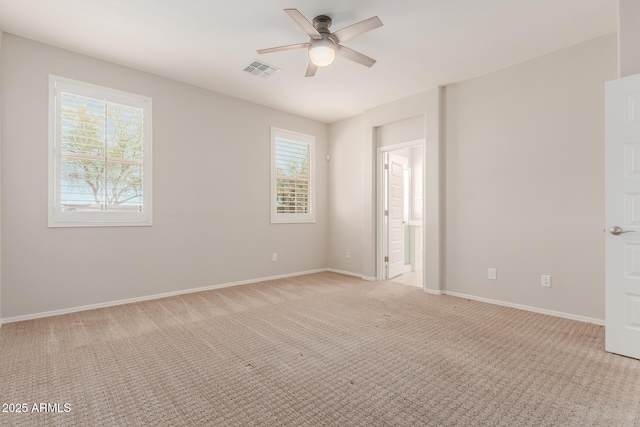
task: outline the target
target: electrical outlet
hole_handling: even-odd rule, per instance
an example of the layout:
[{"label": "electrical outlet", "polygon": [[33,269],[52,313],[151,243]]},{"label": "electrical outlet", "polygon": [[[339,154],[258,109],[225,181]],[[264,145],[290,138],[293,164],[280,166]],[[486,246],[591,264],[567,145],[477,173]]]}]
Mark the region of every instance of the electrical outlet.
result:
[{"label": "electrical outlet", "polygon": [[276,253],[272,253],[272,261],[275,262],[278,260],[278,254]]},{"label": "electrical outlet", "polygon": [[542,275],[541,278],[541,286],[544,287],[551,287],[551,276],[549,275]]},{"label": "electrical outlet", "polygon": [[493,280],[497,280],[497,269],[495,268],[489,268],[488,271],[488,279]]},{"label": "electrical outlet", "polygon": [[346,252],[346,258],[349,259],[351,258],[351,254],[350,249],[347,249]]}]

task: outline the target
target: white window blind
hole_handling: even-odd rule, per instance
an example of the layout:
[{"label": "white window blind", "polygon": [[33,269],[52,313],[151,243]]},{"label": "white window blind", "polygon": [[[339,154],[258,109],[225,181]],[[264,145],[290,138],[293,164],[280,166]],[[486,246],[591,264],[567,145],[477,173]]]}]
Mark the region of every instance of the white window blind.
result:
[{"label": "white window blind", "polygon": [[272,128],[272,222],[311,222],[315,221],[313,193],[314,189],[313,170],[314,137],[289,131]]},{"label": "white window blind", "polygon": [[52,117],[53,122],[51,180],[50,226],[111,225],[146,225],[150,224],[150,128],[150,99],[105,88],[52,77],[53,112]]}]

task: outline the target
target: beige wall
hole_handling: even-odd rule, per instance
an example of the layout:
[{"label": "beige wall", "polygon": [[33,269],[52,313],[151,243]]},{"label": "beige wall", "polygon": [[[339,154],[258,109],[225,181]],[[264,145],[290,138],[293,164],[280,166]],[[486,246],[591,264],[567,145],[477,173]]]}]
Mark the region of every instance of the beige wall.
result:
[{"label": "beige wall", "polygon": [[[337,212],[343,208],[330,204],[331,219],[328,267],[352,272],[368,278],[375,278],[378,273],[376,257],[377,216],[376,211],[377,184],[375,171],[377,149],[380,143],[387,145],[425,137],[427,162],[424,168],[431,173],[424,176],[427,196],[424,222],[428,243],[425,249],[428,265],[425,274],[427,289],[437,292],[441,286],[441,261],[440,257],[442,208],[440,188],[442,184],[439,166],[442,154],[439,123],[440,119],[441,90],[436,88],[366,111],[360,116],[330,124],[331,152],[347,154],[342,161],[333,161],[337,158],[332,156],[330,200],[350,200],[348,214]],[[343,259],[346,243],[358,247],[352,242],[361,240],[359,258],[348,262]]]},{"label": "beige wall", "polygon": [[623,77],[640,74],[640,2],[637,0],[618,0],[618,33],[619,53],[618,57],[619,65],[619,76]]},{"label": "beige wall", "polygon": [[411,218],[412,222],[422,221],[423,215],[423,192],[424,170],[424,159],[423,161],[424,150],[422,146],[411,147],[411,160],[410,164],[411,172]]},{"label": "beige wall", "polygon": [[[427,233],[425,276],[428,290],[452,292],[599,319],[604,317],[603,213],[604,177],[603,83],[616,77],[616,35],[600,38],[466,82],[428,91],[367,111],[359,116],[327,125],[5,34],[2,43],[2,188],[2,316],[9,317],[327,267],[369,277],[376,276],[376,194],[375,157],[380,135],[400,134],[411,140],[421,126],[427,141],[424,184],[426,194],[424,223]],[[47,229],[47,75],[51,73],[151,96],[154,104],[154,227],[127,228]],[[319,221],[315,224],[269,225],[269,129],[271,125],[317,135]],[[442,172],[446,163],[446,219],[443,214]],[[446,278],[440,251],[446,222]],[[552,289],[540,287],[540,274],[552,274]],[[486,280],[488,267],[498,268],[498,281]],[[271,252],[279,252],[279,262],[271,263]],[[446,159],[441,141],[447,133]]]},{"label": "beige wall", "polygon": [[[2,184],[1,179],[2,173],[1,169],[2,135],[2,123],[3,119],[2,112],[2,86],[0,83],[0,328],[2,324],[2,261],[1,263],[2,255],[2,219],[1,215],[2,195]],[[4,32],[0,31],[0,81],[1,83],[2,58],[2,43],[3,33]]]},{"label": "beige wall", "polygon": [[[364,155],[362,143],[362,115],[333,123],[330,127],[330,151],[331,159],[329,163],[329,201],[328,205],[330,221],[327,261],[330,268],[358,275],[362,275],[363,252],[362,247],[362,222],[364,183],[363,178],[363,164],[362,159]],[[350,252],[350,258],[346,257],[347,248]]]},{"label": "beige wall", "polygon": [[[387,132],[384,128],[393,129],[393,125],[389,128],[390,124],[405,121],[410,125],[405,137],[417,137],[424,136],[426,143],[425,147],[424,184],[425,192],[423,226],[425,236],[424,259],[424,288],[431,292],[440,292],[443,285],[443,261],[441,249],[443,244],[442,228],[443,222],[443,180],[441,167],[443,152],[443,135],[441,123],[442,104],[444,92],[441,88],[435,88],[364,112],[363,140],[364,150],[369,155],[364,157],[364,189],[363,246],[364,250],[363,269],[365,276],[380,276],[382,271],[376,257],[376,236],[377,228],[376,201],[377,189],[375,163],[377,144],[380,140],[376,138],[379,133]],[[415,123],[413,119],[419,117],[423,119],[423,131],[418,134],[413,131]],[[397,129],[393,133],[400,133]]]},{"label": "beige wall", "polygon": [[[453,293],[594,319],[604,319],[604,82],[616,77],[616,36],[611,35],[559,51],[470,81],[448,86],[445,91],[431,91],[371,110],[360,116],[330,125],[331,153],[345,153],[341,161],[333,156],[330,174],[330,201],[342,200],[344,208],[330,205],[329,266],[369,276],[375,275],[375,145],[389,140],[389,133],[411,133],[410,118],[424,117],[427,148],[425,169],[426,205],[424,224],[429,230],[425,248],[427,290]],[[345,245],[353,245],[361,235],[362,259],[343,260]],[[446,168],[446,195],[438,195],[438,186],[444,181],[442,175],[429,179],[429,172],[438,169],[438,161]],[[439,228],[446,229],[446,258],[435,251]],[[552,275],[552,288],[542,288],[539,281],[542,274]],[[432,208],[446,198],[446,218]],[[488,281],[488,267],[498,268],[498,281]],[[446,132],[446,154],[439,151],[437,142]],[[438,277],[434,277],[438,263],[447,267]],[[394,124],[404,123],[407,127],[396,129]],[[446,103],[445,114],[437,107]]]},{"label": "beige wall", "polygon": [[[2,261],[2,314],[5,318],[213,285],[318,269],[326,267],[328,220],[327,173],[328,125],[134,70],[5,34],[2,43],[2,93],[3,97],[2,160],[2,244],[5,249]],[[47,118],[49,73],[149,96],[153,98],[154,225],[150,227],[47,228]],[[269,208],[270,158],[270,125],[314,135],[317,145],[317,224],[270,224]],[[278,262],[271,262],[271,252],[278,252]]]},{"label": "beige wall", "polygon": [[378,127],[376,134],[378,147],[382,147],[422,139],[425,137],[426,128],[425,124],[426,118],[423,114],[414,117],[385,124]]},{"label": "beige wall", "polygon": [[[447,291],[604,320],[604,82],[616,78],[616,36],[609,35],[469,81],[447,87],[447,229]],[[552,288],[540,287],[542,273],[552,275]],[[487,280],[488,267],[498,268],[498,281]]]}]

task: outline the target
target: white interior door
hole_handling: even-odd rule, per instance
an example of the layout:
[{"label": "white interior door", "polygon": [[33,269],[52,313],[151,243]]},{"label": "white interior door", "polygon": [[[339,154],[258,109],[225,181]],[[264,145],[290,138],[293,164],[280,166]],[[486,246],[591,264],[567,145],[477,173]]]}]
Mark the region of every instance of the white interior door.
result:
[{"label": "white interior door", "polygon": [[640,74],[606,83],[606,271],[606,351],[640,359]]},{"label": "white interior door", "polygon": [[403,273],[405,269],[404,259],[404,168],[408,161],[407,158],[392,154],[389,154],[388,173],[388,187],[387,191],[388,199],[388,220],[387,222],[388,230],[387,234],[388,238],[388,279],[395,277]]}]

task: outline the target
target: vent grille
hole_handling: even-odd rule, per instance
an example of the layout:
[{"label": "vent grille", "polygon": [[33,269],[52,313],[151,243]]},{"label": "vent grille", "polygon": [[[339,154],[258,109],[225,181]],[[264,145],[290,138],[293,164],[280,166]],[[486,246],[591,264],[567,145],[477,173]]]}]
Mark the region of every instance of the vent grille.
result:
[{"label": "vent grille", "polygon": [[264,78],[268,77],[281,70],[276,67],[257,60],[255,60],[246,67],[245,67],[243,71],[247,72],[255,76],[260,76]]}]

